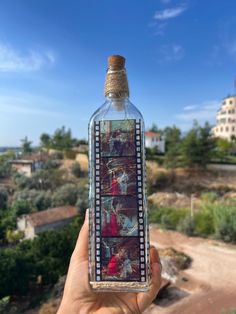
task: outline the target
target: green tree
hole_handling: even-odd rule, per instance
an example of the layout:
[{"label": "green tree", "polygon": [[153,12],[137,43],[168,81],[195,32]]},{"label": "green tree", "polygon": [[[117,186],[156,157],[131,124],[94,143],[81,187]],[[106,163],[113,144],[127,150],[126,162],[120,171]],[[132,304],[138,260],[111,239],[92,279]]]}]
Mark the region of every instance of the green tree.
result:
[{"label": "green tree", "polygon": [[21,143],[21,145],[23,154],[27,154],[32,152],[32,141],[29,141],[27,136],[25,136],[25,138],[21,140],[22,145]]},{"label": "green tree", "polygon": [[183,140],[181,144],[181,150],[183,161],[184,166],[192,166],[196,165],[200,166],[204,168],[211,159],[215,150],[215,140],[211,136],[211,129],[210,125],[206,122],[203,128],[199,126],[197,121],[194,121],[193,127],[187,134]]},{"label": "green tree", "polygon": [[76,185],[69,183],[67,183],[56,190],[53,196],[53,204],[54,206],[71,205],[75,205],[77,201],[78,195],[78,188]]},{"label": "green tree", "polygon": [[16,191],[13,196],[13,205],[12,205],[15,209],[18,215],[33,211],[34,210],[44,210],[50,207],[52,202],[51,197],[51,193],[50,191],[38,190],[34,189],[28,190],[30,189],[25,189],[21,191]]},{"label": "green tree", "polygon": [[10,176],[11,172],[11,166],[8,160],[4,159],[3,159],[1,160],[0,161],[0,178],[5,178]]},{"label": "green tree", "polygon": [[7,208],[8,194],[7,190],[4,188],[0,188],[0,211],[3,210],[5,210]]},{"label": "green tree", "polygon": [[40,137],[40,146],[46,149],[49,149],[51,146],[51,138],[49,134],[45,133],[43,133]]},{"label": "green tree", "polygon": [[181,139],[181,130],[177,127],[174,125],[171,127],[166,127],[163,132],[164,137],[165,139],[165,143],[166,151],[167,151],[174,145],[180,143]]},{"label": "green tree", "polygon": [[64,150],[71,149],[73,146],[75,141],[74,140],[72,137],[72,134],[70,129],[66,130],[65,126],[61,126],[63,127],[57,129],[54,133],[51,140],[52,145],[52,148],[60,150]]},{"label": "green tree", "polygon": [[232,148],[233,148],[234,143],[229,141],[226,139],[222,138],[218,138],[216,141],[216,151],[217,157],[218,157],[222,160],[226,158],[230,153]]},{"label": "green tree", "polygon": [[148,131],[156,133],[158,133],[162,134],[163,133],[161,129],[158,128],[157,124],[153,123],[151,127],[151,129],[150,127]]}]

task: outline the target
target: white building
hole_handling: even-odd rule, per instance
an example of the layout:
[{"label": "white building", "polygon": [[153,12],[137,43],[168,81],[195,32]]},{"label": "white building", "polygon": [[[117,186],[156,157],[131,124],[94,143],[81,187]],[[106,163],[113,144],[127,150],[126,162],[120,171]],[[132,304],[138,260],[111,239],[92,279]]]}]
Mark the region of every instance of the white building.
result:
[{"label": "white building", "polygon": [[236,95],[232,96],[229,96],[223,99],[223,101],[221,107],[217,112],[216,117],[216,124],[212,129],[212,134],[216,137],[224,138],[230,140],[232,139],[232,135],[236,137]]},{"label": "white building", "polygon": [[147,131],[149,132],[145,132],[145,147],[148,148],[156,148],[158,152],[163,153],[165,153],[165,142],[164,137],[159,133],[151,132]]},{"label": "white building", "polygon": [[37,212],[22,216],[17,219],[17,227],[18,231],[23,231],[26,239],[33,239],[36,235],[45,231],[59,229],[71,222],[78,214],[77,208],[73,206],[64,206],[59,207],[55,208],[52,208],[42,211]]},{"label": "white building", "polygon": [[18,173],[23,174],[28,177],[31,177],[32,173],[38,170],[42,169],[45,162],[48,158],[47,154],[43,154],[39,153],[41,154],[33,154],[26,156],[24,156],[24,158],[13,160],[10,162],[13,169],[18,172]]}]

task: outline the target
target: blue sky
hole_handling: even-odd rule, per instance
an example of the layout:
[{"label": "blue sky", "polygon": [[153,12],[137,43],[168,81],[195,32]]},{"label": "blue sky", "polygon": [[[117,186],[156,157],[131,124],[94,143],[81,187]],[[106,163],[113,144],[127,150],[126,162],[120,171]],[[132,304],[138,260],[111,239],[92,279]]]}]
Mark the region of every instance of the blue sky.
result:
[{"label": "blue sky", "polygon": [[1,0],[0,5],[0,145],[19,145],[22,138],[26,135],[32,140],[34,144],[38,144],[40,134],[44,132],[53,133],[55,129],[64,125],[71,128],[74,136],[86,139],[88,121],[93,112],[104,102],[103,89],[108,56],[112,54],[120,54],[126,57],[131,100],[143,113],[147,128],[154,122],[160,127],[174,124],[185,130],[189,128],[195,118],[202,123],[207,120],[214,124],[214,116],[222,98],[234,91],[233,83],[235,75],[236,57],[236,2],[232,0],[150,0],[146,1],[104,0],[99,1],[31,0]]}]

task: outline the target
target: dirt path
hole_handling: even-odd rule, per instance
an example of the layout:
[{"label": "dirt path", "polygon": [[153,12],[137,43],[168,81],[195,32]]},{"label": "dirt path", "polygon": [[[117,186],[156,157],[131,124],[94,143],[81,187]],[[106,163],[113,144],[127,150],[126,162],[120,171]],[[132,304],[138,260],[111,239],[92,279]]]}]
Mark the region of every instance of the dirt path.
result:
[{"label": "dirt path", "polygon": [[152,314],[156,313],[167,314],[221,314],[223,309],[236,309],[236,246],[231,245],[227,245],[221,242],[198,238],[190,238],[177,232],[157,230],[153,225],[150,233],[151,243],[160,248],[172,247],[189,255],[193,260],[191,267],[181,273],[181,277],[187,278],[188,281],[181,280],[176,284],[184,296],[174,303],[174,299],[170,305],[166,305],[158,306],[153,304],[145,313]]}]

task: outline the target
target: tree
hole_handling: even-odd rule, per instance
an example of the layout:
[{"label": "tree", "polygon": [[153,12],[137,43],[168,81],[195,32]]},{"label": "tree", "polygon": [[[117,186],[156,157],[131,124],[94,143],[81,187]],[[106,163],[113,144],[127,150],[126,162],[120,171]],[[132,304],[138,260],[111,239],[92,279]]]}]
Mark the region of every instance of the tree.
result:
[{"label": "tree", "polygon": [[8,160],[0,160],[0,178],[5,178],[10,176],[11,172],[11,166]]},{"label": "tree", "polygon": [[40,145],[44,148],[49,149],[51,146],[51,138],[49,134],[45,133],[43,133],[40,137]]},{"label": "tree", "polygon": [[5,210],[7,208],[8,194],[6,189],[4,188],[0,188],[0,210]]},{"label": "tree", "polygon": [[23,154],[31,153],[32,151],[32,146],[31,148],[32,141],[29,141],[27,136],[25,136],[25,138],[21,140],[22,144],[22,146],[21,144]]},{"label": "tree", "polygon": [[204,168],[211,159],[215,148],[215,140],[211,136],[211,128],[209,124],[205,122],[204,128],[199,126],[197,121],[194,122],[192,129],[188,132],[186,136],[183,140],[181,145],[181,149],[183,160],[183,164],[186,166],[192,166],[196,165],[200,166]]},{"label": "tree", "polygon": [[50,207],[51,205],[51,192],[49,191],[42,191],[33,189],[29,190],[30,189],[23,189],[25,190],[15,192],[14,196],[13,197],[14,200],[12,205],[15,209],[18,215],[36,210],[41,211],[39,210],[44,210]]},{"label": "tree", "polygon": [[165,140],[165,146],[167,153],[170,148],[171,148],[175,145],[179,143],[180,143],[181,139],[181,130],[174,125],[171,127],[166,127],[163,132],[163,133]]},{"label": "tree", "polygon": [[180,151],[181,137],[181,130],[174,125],[171,127],[167,127],[164,129],[165,145],[166,152],[165,157],[165,163],[167,167],[174,168],[178,166],[180,154],[181,150]]},{"label": "tree", "polygon": [[53,196],[53,204],[54,206],[71,205],[75,205],[77,200],[78,194],[78,188],[76,185],[69,183],[66,184],[57,189]]},{"label": "tree", "polygon": [[60,150],[65,150],[70,149],[72,148],[74,143],[74,139],[72,138],[71,129],[66,130],[64,125],[62,127],[56,130],[53,135],[51,140],[52,144],[52,148]]},{"label": "tree", "polygon": [[222,138],[218,138],[216,141],[216,151],[217,157],[218,157],[222,160],[229,155],[231,150],[234,144],[226,139]]},{"label": "tree", "polygon": [[158,128],[157,124],[153,123],[151,127],[150,129],[149,127],[149,131],[151,132],[158,133],[162,134],[163,133],[161,129]]}]

